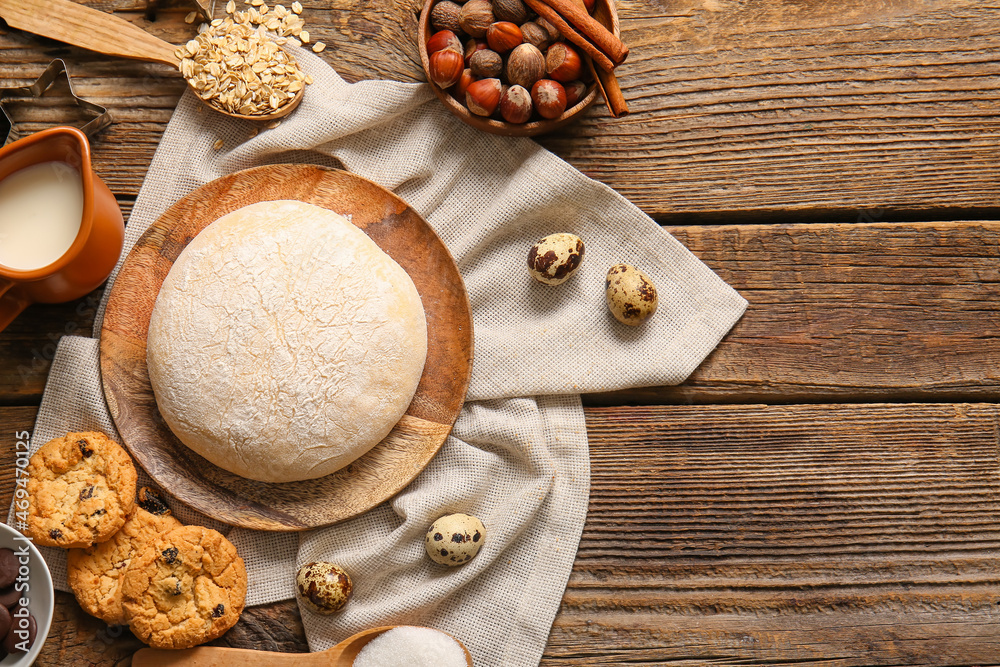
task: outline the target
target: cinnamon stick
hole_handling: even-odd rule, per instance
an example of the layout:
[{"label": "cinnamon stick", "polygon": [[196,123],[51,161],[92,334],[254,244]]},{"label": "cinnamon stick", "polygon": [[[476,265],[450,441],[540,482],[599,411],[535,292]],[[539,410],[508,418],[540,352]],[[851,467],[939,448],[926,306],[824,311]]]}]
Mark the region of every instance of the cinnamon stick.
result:
[{"label": "cinnamon stick", "polygon": [[[614,118],[620,118],[629,114],[629,110],[623,95],[616,75],[614,71],[601,70],[595,67],[592,61],[588,58],[587,63],[609,111]],[[612,19],[607,2],[601,1],[593,10],[593,17],[602,24],[610,28],[612,23]],[[585,0],[575,0],[581,3]]]},{"label": "cinnamon stick", "polygon": [[596,67],[591,59],[587,58],[587,63],[594,78],[597,88],[601,94],[609,111],[613,118],[620,118],[629,114],[629,110],[614,72],[600,69]]},{"label": "cinnamon stick", "polygon": [[530,8],[549,22],[569,41],[577,46],[592,58],[597,67],[606,71],[614,70],[615,65],[608,56],[603,53],[595,44],[590,42],[587,38],[578,32],[551,7],[542,0],[523,0]]},{"label": "cinnamon stick", "polygon": [[582,7],[573,0],[543,0],[543,2],[554,10],[605,54],[617,66],[624,62],[629,52],[628,47],[604,25],[593,17]]}]

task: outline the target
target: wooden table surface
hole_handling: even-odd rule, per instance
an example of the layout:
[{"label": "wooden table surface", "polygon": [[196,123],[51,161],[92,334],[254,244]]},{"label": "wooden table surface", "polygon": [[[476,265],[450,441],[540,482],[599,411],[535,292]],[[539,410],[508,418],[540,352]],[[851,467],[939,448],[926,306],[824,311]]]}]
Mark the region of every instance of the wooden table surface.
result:
[{"label": "wooden table surface", "polygon": [[[1000,665],[1000,414],[1000,3],[995,0],[620,0],[621,29],[632,54],[618,72],[632,115],[616,121],[601,106],[541,143],[590,176],[615,188],[659,222],[750,301],[749,311],[691,378],[680,386],[585,396],[593,470],[589,515],[571,578],[542,665]],[[111,108],[116,122],[94,140],[95,167],[128,213],[184,82],[163,66],[108,58],[4,28],[0,30],[0,86],[26,85],[56,56],[67,59],[78,94]],[[330,45],[322,55],[348,79],[422,80],[414,39],[419,0],[303,1],[310,34]],[[14,433],[31,429],[58,337],[88,332],[99,292],[72,304],[33,307],[0,335],[0,504],[12,495]],[[59,594],[55,624],[39,664],[127,664],[138,640],[83,614],[70,595]],[[307,649],[294,602],[252,608],[219,643],[286,651]],[[86,0],[177,44],[192,35],[185,5],[165,3],[151,21],[141,0]],[[6,104],[23,132],[74,119],[63,93],[34,104]]]}]

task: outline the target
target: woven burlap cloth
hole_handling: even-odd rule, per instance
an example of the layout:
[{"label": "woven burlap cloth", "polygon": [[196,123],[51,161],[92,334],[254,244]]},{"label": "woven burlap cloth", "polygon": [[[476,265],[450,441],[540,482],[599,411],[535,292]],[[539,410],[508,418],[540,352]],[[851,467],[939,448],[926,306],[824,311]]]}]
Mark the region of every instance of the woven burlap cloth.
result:
[{"label": "woven burlap cloth", "polygon": [[[585,176],[529,139],[495,137],[468,127],[447,112],[427,85],[379,81],[348,84],[315,55],[299,49],[296,56],[314,80],[298,110],[272,130],[210,112],[189,91],[180,101],[157,150],[127,226],[126,251],[169,205],[204,183],[238,170],[269,163],[306,162],[346,169],[393,190],[424,217],[449,247],[465,280],[474,318],[475,356],[467,401],[448,440],[426,470],[394,499],[344,524],[299,534],[257,532],[223,526],[174,502],[175,514],[187,522],[201,522],[226,532],[246,561],[249,577],[248,605],[292,598],[297,565],[314,560],[336,561],[352,575],[355,596],[343,613],[327,617],[301,610],[311,650],[322,650],[367,627],[411,623],[439,628],[463,640],[479,667],[537,665],[571,571],[587,510],[590,477],[587,436],[579,393],[683,382],[745,311],[746,301],[648,217],[612,189]],[[54,360],[31,442],[34,448],[68,431],[102,429],[117,438],[100,386],[97,337],[63,337]],[[656,316],[636,329],[616,323],[605,306],[604,277],[609,266],[622,261],[638,266],[652,278],[660,294]],[[456,511],[481,517],[489,534],[479,556],[459,569],[436,565],[424,554],[424,532],[437,517]],[[535,241],[553,232],[572,232],[585,239],[586,255],[578,274],[558,288],[535,283],[526,270],[527,251]],[[45,550],[57,587],[66,590],[65,561],[60,550]],[[102,310],[93,331],[99,336]]]}]

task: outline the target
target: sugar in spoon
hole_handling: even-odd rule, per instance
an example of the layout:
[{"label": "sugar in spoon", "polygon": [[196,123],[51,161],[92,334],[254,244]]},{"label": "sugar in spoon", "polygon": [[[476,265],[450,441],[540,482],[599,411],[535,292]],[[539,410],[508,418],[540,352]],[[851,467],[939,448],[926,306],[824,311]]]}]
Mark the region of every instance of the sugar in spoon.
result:
[{"label": "sugar in spoon", "polygon": [[[183,650],[143,649],[136,652],[132,659],[133,667],[221,667],[228,665],[243,667],[282,667],[286,666],[305,667],[350,667],[363,647],[382,633],[400,626],[384,626],[370,629],[357,633],[327,650],[311,653],[284,653],[212,646],[201,646]],[[467,648],[456,639],[466,655],[467,667],[473,667],[472,657]]]}]

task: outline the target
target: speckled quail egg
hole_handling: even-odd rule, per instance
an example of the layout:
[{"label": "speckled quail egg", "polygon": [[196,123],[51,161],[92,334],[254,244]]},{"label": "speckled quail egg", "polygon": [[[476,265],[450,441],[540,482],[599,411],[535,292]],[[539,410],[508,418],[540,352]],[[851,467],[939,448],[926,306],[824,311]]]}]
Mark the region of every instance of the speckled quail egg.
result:
[{"label": "speckled quail egg", "polygon": [[637,326],[654,314],[658,305],[657,291],[649,277],[642,271],[628,264],[617,264],[609,269],[605,282],[607,306],[618,321],[631,326]]},{"label": "speckled quail egg", "polygon": [[297,590],[300,598],[308,608],[320,614],[332,614],[342,609],[347,603],[353,593],[353,584],[348,574],[338,565],[328,562],[310,562],[299,568],[296,578]]},{"label": "speckled quail egg", "polygon": [[461,513],[444,516],[435,521],[426,533],[425,548],[430,558],[440,564],[451,566],[463,565],[477,555],[485,540],[486,530],[483,523],[476,517]]},{"label": "speckled quail egg", "polygon": [[584,256],[584,243],[578,236],[567,233],[557,233],[545,237],[532,246],[529,252],[527,261],[530,273],[535,280],[548,285],[557,285],[566,281],[578,268]]}]

